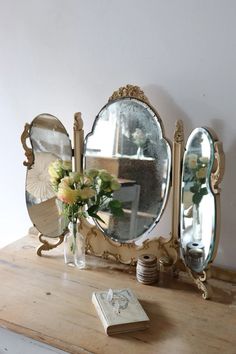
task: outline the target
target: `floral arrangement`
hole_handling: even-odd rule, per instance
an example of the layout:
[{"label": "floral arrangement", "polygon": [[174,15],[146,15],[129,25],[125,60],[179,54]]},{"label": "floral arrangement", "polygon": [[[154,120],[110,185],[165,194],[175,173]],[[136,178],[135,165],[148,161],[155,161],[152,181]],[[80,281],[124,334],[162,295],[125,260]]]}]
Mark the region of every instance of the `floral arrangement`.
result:
[{"label": "floral arrangement", "polygon": [[190,188],[190,190],[193,194],[192,198],[193,204],[199,206],[200,203],[204,195],[208,194],[208,192],[207,188],[203,186],[206,182],[206,178],[208,162],[208,158],[206,157],[200,157],[196,154],[189,154],[186,162],[186,166],[185,166],[188,178],[185,179],[185,182],[193,182],[193,184]]},{"label": "floral arrangement", "polygon": [[147,139],[147,135],[139,128],[136,128],[134,133],[132,133],[133,142],[139,147],[144,147],[145,144]]},{"label": "floral arrangement", "polygon": [[105,170],[100,170],[94,169],[86,170],[82,173],[76,172],[72,172],[72,167],[71,162],[59,160],[56,160],[50,164],[49,169],[50,180],[57,197],[63,204],[63,214],[72,222],[76,222],[78,218],[82,217],[86,218],[89,216],[102,221],[98,214],[99,210],[109,209],[114,216],[122,216],[123,214],[122,203],[112,198],[113,192],[120,189],[120,185],[117,179]]}]

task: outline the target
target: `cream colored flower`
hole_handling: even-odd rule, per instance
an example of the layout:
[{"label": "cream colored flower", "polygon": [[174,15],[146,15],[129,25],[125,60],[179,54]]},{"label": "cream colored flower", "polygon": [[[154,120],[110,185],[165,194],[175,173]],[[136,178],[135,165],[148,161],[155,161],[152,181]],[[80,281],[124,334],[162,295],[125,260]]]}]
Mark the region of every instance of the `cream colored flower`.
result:
[{"label": "cream colored flower", "polygon": [[99,174],[99,170],[95,169],[88,169],[90,170],[86,170],[85,173],[88,177],[94,178],[98,176]]},{"label": "cream colored flower", "polygon": [[102,181],[107,182],[112,180],[112,178],[113,178],[111,174],[110,174],[105,170],[100,170],[99,175]]},{"label": "cream colored flower", "polygon": [[207,158],[209,157],[200,157],[199,159],[202,164],[208,164],[209,159]]},{"label": "cream colored flower", "polygon": [[71,179],[72,181],[73,179],[73,183],[77,183],[80,182],[80,181],[82,177],[81,173],[77,172],[71,172],[70,171],[69,176]]},{"label": "cream colored flower", "polygon": [[198,156],[195,154],[191,154],[189,155],[188,156],[188,164],[189,168],[193,169],[197,167],[197,162]]},{"label": "cream colored flower", "polygon": [[114,191],[119,190],[121,186],[117,179],[115,178],[113,178],[111,182],[111,189]]},{"label": "cream colored flower", "polygon": [[73,178],[69,177],[71,176],[67,176],[63,178],[62,177],[60,184],[60,185],[65,186],[72,186],[74,182]]},{"label": "cream colored flower", "polygon": [[86,187],[85,188],[77,190],[79,198],[81,198],[83,200],[89,199],[93,197],[94,195],[95,197],[96,192],[92,188]]},{"label": "cream colored flower", "polygon": [[198,179],[202,179],[206,177],[207,168],[205,167],[200,168],[196,173],[196,176]]}]

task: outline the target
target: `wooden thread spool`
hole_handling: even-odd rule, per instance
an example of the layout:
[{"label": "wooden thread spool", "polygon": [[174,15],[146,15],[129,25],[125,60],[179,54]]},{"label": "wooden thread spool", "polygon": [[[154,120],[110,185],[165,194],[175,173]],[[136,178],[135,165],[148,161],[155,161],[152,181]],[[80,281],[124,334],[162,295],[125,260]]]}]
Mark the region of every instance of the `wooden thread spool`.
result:
[{"label": "wooden thread spool", "polygon": [[138,257],[138,258],[136,270],[136,276],[138,281],[146,285],[154,283],[158,280],[157,257],[151,254],[145,254]]}]

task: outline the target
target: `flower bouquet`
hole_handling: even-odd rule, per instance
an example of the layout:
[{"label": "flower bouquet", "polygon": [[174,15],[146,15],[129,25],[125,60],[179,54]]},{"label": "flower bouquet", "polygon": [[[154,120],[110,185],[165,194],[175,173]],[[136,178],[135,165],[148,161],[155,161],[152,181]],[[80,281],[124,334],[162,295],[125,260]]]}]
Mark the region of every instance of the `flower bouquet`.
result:
[{"label": "flower bouquet", "polygon": [[[82,173],[76,172],[72,172],[72,167],[70,162],[59,160],[55,160],[49,167],[50,180],[57,197],[62,203],[62,212],[69,224],[70,237],[69,246],[65,245],[64,254],[66,263],[74,263],[81,268],[85,266],[85,244],[80,239],[84,236],[78,234],[77,222],[82,218],[86,218],[91,217],[98,220],[103,221],[98,214],[100,210],[108,210],[114,215],[119,217],[123,215],[123,211],[121,202],[112,198],[113,192],[121,188],[117,179],[106,171],[94,169],[86,170]],[[78,241],[80,241],[80,247],[77,248]],[[72,256],[68,256],[69,251],[71,251]],[[68,241],[66,236],[64,242]]]}]

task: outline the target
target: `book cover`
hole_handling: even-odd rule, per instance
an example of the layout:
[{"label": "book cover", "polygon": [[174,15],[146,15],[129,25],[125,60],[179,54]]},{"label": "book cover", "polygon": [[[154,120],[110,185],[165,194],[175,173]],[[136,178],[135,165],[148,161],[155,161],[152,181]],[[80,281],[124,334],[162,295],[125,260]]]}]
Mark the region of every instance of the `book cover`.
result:
[{"label": "book cover", "polygon": [[94,292],[92,296],[92,301],[97,311],[99,317],[104,327],[106,334],[110,335],[115,334],[126,332],[146,329],[149,325],[150,320],[132,290],[128,288],[120,289],[102,291]]}]

